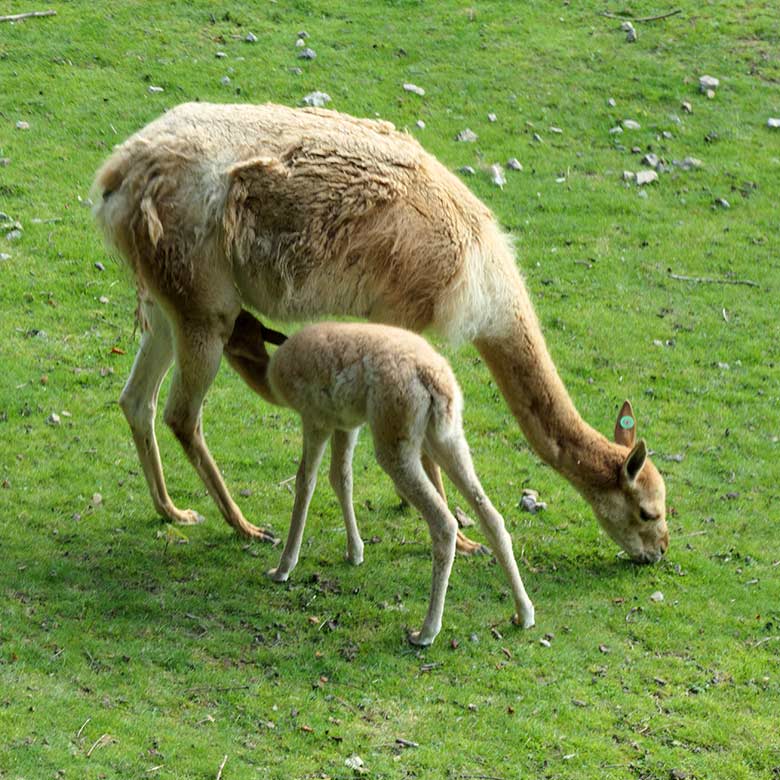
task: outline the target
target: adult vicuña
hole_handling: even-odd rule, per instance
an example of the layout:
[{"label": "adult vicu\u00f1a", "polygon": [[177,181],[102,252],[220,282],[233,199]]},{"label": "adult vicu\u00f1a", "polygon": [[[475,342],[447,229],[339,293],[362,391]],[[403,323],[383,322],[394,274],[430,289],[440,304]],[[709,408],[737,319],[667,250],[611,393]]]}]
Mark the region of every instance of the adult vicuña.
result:
[{"label": "adult vicu\u00f1a", "polygon": [[330,482],[340,502],[347,533],[347,560],[356,565],[362,563],[364,546],[358,530],[352,500],[352,458],[360,424],[367,423],[372,432],[377,460],[394,482],[399,493],[420,511],[428,524],[433,546],[433,577],[428,611],[420,631],[410,632],[410,642],[428,646],[440,631],[446,591],[455,552],[457,523],[421,465],[422,452],[442,467],[477,515],[495,555],[509,579],[517,612],[514,619],[526,628],[534,625],[534,608],[524,589],[504,522],[487,497],[475,473],[462,426],[462,396],[449,364],[420,336],[398,328],[374,324],[326,323],[308,326],[284,342],[269,360],[263,343],[270,333],[251,315],[244,311],[238,318],[224,354],[251,387],[273,403],[293,408],[302,417],[303,452],[296,478],[295,501],[287,540],[278,566],[267,573],[276,582],[286,581],[298,560],[306,518],[327,440],[331,438]]},{"label": "adult vicu\u00f1a", "polygon": [[167,493],[154,431],[156,400],[161,380],[175,358],[175,370],[164,415],[228,522],[242,534],[267,538],[265,531],[247,522],[232,499],[207,448],[201,432],[201,407],[242,304],[278,320],[311,319],[330,314],[359,316],[419,331],[428,328],[453,341],[473,340],[536,453],[567,478],[588,501],[606,532],[637,562],[657,561],[668,547],[664,481],[648,457],[644,441],[635,442],[635,427],[617,427],[614,444],[584,422],[577,412],[552,362],[508,240],[486,206],[408,134],[396,132],[389,123],[358,119],[332,111],[268,106],[191,104],[174,107],[118,147],[97,174],[93,196],[98,224],[131,265],[139,288],[144,329],[139,351],[120,402],[129,421],[155,506],[160,513],[176,522],[194,522],[196,513],[176,508]]}]

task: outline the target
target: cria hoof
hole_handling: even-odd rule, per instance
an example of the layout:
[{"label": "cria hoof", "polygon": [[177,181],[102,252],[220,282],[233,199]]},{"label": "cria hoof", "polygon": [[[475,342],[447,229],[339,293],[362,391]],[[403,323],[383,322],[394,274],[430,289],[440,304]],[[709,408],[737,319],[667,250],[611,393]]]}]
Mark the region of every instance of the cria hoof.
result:
[{"label": "cria hoof", "polygon": [[278,568],[272,568],[265,573],[271,580],[275,582],[280,583],[287,581],[289,576],[289,572],[280,572]]},{"label": "cria hoof", "polygon": [[410,644],[420,647],[426,647],[431,645],[433,641],[433,638],[429,639],[423,639],[422,636],[421,631],[409,631],[407,637]]},{"label": "cria hoof", "polygon": [[513,615],[512,621],[515,625],[522,626],[523,629],[529,629],[535,626],[535,615],[533,611],[523,617],[517,614]]}]

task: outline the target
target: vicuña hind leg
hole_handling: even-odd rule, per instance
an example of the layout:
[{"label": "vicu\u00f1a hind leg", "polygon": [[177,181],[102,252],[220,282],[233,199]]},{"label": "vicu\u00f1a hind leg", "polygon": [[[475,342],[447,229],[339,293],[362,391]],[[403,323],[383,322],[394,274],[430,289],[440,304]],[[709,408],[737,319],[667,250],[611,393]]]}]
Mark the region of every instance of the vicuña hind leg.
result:
[{"label": "vicu\u00f1a hind leg", "polygon": [[358,428],[349,431],[335,430],[331,439],[331,450],[330,483],[340,503],[347,533],[347,546],[346,559],[354,565],[360,565],[363,561],[364,545],[359,532],[354,511],[352,490],[353,486],[352,460],[358,437]]},{"label": "vicu\u00f1a hind leg", "polygon": [[142,308],[144,327],[140,344],[131,373],[120,396],[119,403],[130,426],[140,461],[156,512],[175,523],[193,524],[204,520],[199,514],[189,509],[181,510],[174,505],[167,491],[160,455],[155,433],[155,418],[159,388],[164,377],[173,362],[174,350],[170,324],[159,306],[151,301],[143,301]]},{"label": "vicu\u00f1a hind leg", "polygon": [[176,363],[168,401],[165,410],[165,420],[182,445],[186,453],[227,522],[242,535],[267,541],[277,541],[272,534],[249,523],[233,500],[211,455],[202,434],[201,415],[203,399],[218,369],[223,350],[224,340],[218,328],[201,322],[186,321],[177,324],[175,340]]},{"label": "vicu\u00f1a hind leg", "polygon": [[[421,462],[426,474],[446,504],[447,498],[439,466],[430,456],[429,454],[423,451]],[[468,537],[458,528],[456,539],[456,551],[461,554],[469,556],[477,554],[490,554],[488,548],[484,545],[472,540]]]},{"label": "vicu\u00f1a hind leg", "polygon": [[491,503],[480,483],[475,472],[467,443],[462,437],[430,443],[438,460],[449,477],[477,515],[484,532],[488,538],[494,554],[509,580],[513,595],[517,612],[513,620],[527,629],[535,624],[535,611],[522,582],[512,548],[512,540],[505,527],[504,520]]},{"label": "vicu\u00f1a hind leg", "polygon": [[409,642],[419,646],[431,645],[440,630],[447,588],[455,554],[457,523],[449,511],[446,504],[427,477],[417,456],[410,454],[408,458],[389,447],[383,447],[382,442],[375,442],[378,460],[383,469],[391,476],[401,494],[418,509],[428,524],[432,541],[433,573],[429,606],[421,630],[409,632]]}]

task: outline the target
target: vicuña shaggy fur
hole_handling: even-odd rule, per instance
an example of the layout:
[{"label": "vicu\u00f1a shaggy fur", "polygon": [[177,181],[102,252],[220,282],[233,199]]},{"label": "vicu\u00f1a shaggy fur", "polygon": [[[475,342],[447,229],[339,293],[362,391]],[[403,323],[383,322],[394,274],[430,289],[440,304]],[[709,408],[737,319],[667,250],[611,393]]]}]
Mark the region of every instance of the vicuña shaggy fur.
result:
[{"label": "vicu\u00f1a shaggy fur", "polygon": [[263,537],[266,533],[247,522],[232,500],[202,438],[200,407],[242,305],[279,320],[320,318],[326,315],[354,315],[415,330],[431,329],[454,341],[473,340],[534,449],[588,499],[605,531],[636,561],[658,561],[668,545],[664,483],[634,431],[618,426],[614,444],[584,422],[573,406],[551,359],[508,240],[487,208],[410,136],[395,131],[389,123],[358,119],[331,111],[277,106],[184,104],[157,119],[118,147],[97,174],[93,199],[99,224],[133,269],[139,288],[144,332],[134,367],[121,398],[157,511],[177,522],[195,522],[195,513],[175,507],[167,493],[154,432],[154,414],[159,383],[175,358],[175,371],[164,415],[229,523],[246,535]]},{"label": "vicu\u00f1a shaggy fur", "polygon": [[322,323],[304,328],[282,344],[269,360],[263,344],[272,334],[247,312],[241,312],[225,349],[226,357],[251,387],[273,403],[293,408],[300,414],[303,426],[303,452],[296,479],[295,501],[288,537],[278,566],[267,573],[276,582],[286,581],[298,560],[309,504],[315,488],[318,468],[327,442],[331,438],[330,482],[339,500],[347,532],[347,560],[356,565],[362,564],[364,547],[358,529],[352,501],[352,458],[360,425],[366,422],[371,429],[378,462],[393,480],[399,493],[419,510],[428,524],[433,545],[433,574],[429,607],[421,629],[410,633],[410,642],[428,646],[440,631],[446,591],[455,552],[457,523],[422,466],[422,452],[443,468],[475,512],[512,589],[516,610],[515,621],[527,628],[534,624],[534,609],[522,583],[504,521],[488,499],[476,475],[462,428],[462,395],[449,365],[422,337],[402,329],[373,324]]}]

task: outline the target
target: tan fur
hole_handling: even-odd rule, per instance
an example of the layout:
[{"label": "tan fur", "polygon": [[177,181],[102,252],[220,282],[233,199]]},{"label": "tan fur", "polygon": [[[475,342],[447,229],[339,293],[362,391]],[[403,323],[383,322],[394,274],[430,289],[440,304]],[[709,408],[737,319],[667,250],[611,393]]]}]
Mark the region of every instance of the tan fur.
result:
[{"label": "tan fur", "polygon": [[[508,240],[487,208],[456,178],[406,134],[396,132],[390,124],[357,119],[336,112],[275,106],[184,104],[160,117],[120,146],[97,174],[95,188],[96,216],[108,238],[130,262],[146,308],[158,306],[170,326],[168,340],[177,357],[177,374],[166,414],[229,522],[244,533],[256,533],[234,506],[205,447],[199,427],[200,404],[217,368],[219,347],[226,342],[242,304],[276,320],[310,319],[330,315],[353,315],[420,330],[430,327],[454,342],[466,339],[475,342],[535,451],[571,481],[593,507],[606,532],[638,561],[657,560],[667,547],[663,480],[647,459],[638,477],[628,481],[620,475],[629,452],[591,429],[578,415],[552,363]],[[165,373],[162,349],[142,348],[123,397],[136,441],[154,430],[148,419],[157,376]],[[166,495],[156,446],[139,450],[154,495]],[[640,522],[639,508],[643,501],[652,504],[654,522]]]},{"label": "tan fur", "polygon": [[494,509],[475,474],[462,427],[462,396],[450,366],[423,338],[408,331],[381,325],[330,323],[309,326],[288,339],[268,360],[252,360],[253,353],[267,354],[262,342],[246,349],[262,332],[263,326],[241,314],[225,351],[230,361],[239,360],[238,367],[251,386],[300,414],[303,425],[303,454],[296,481],[296,497],[288,538],[278,566],[267,573],[277,582],[286,581],[297,563],[309,504],[316,484],[317,470],[328,439],[332,440],[331,483],[341,503],[347,534],[347,559],[356,565],[363,561],[363,545],[356,523],[352,499],[352,454],[358,427],[367,422],[372,432],[377,460],[394,481],[399,492],[418,508],[429,525],[433,546],[433,578],[428,612],[421,630],[410,633],[410,642],[428,646],[440,631],[445,595],[455,552],[457,523],[420,462],[423,452],[444,469],[474,510],[512,587],[517,613],[514,619],[529,628],[534,622],[534,609],[522,583],[502,516]]}]

